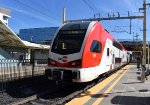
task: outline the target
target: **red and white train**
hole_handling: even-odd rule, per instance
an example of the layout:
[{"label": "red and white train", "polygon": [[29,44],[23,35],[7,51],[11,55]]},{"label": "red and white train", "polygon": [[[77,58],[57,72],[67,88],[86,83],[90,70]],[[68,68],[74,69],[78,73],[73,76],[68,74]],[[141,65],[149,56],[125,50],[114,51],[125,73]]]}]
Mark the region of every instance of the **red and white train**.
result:
[{"label": "red and white train", "polygon": [[95,79],[100,75],[116,68],[126,64],[129,60],[129,54],[127,50],[108,32],[105,30],[99,22],[91,21],[93,22],[72,22],[64,24],[60,27],[56,33],[56,34],[53,39],[51,45],[49,52],[48,64],[48,68],[45,72],[45,73],[48,77],[49,78],[55,80],[70,80],[73,82],[86,82],[91,81]]}]

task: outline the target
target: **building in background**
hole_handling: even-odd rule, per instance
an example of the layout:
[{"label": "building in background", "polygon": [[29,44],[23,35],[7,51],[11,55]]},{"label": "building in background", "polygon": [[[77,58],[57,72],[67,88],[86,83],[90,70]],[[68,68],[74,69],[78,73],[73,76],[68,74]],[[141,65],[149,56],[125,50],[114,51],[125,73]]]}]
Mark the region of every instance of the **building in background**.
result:
[{"label": "building in background", "polygon": [[8,20],[11,16],[10,15],[10,10],[5,8],[0,7],[0,20],[7,25],[8,25]]},{"label": "building in background", "polygon": [[44,44],[48,44],[49,45],[54,35],[58,28],[59,27],[47,27],[43,28],[34,28],[24,29],[20,29],[19,36],[21,39],[31,42],[36,43]]}]

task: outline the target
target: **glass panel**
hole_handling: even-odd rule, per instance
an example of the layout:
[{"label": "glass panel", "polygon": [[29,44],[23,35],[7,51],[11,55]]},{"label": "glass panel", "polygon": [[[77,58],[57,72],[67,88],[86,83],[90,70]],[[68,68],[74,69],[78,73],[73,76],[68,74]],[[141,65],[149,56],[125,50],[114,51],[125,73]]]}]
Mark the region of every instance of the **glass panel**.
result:
[{"label": "glass panel", "polygon": [[102,48],[102,44],[98,41],[94,40],[92,43],[90,50],[92,52],[101,53]]},{"label": "glass panel", "polygon": [[109,48],[107,48],[107,56],[109,56]]},{"label": "glass panel", "polygon": [[55,53],[62,54],[62,55],[75,53],[80,52],[81,47],[85,36],[86,30],[60,30],[57,35],[54,41],[52,46],[52,50],[51,51]]}]

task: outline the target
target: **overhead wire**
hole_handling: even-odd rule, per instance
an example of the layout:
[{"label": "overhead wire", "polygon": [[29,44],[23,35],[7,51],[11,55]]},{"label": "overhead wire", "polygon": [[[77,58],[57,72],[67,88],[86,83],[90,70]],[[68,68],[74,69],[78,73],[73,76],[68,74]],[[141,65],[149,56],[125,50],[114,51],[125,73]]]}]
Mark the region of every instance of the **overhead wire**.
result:
[{"label": "overhead wire", "polygon": [[[136,28],[135,31],[136,29],[136,33],[140,33],[140,23],[139,18],[136,23]],[[137,2],[134,2],[134,4],[137,10],[139,9],[137,5]],[[141,12],[139,11],[137,12],[140,17],[141,13]]]},{"label": "overhead wire", "polygon": [[[30,1],[33,5],[34,4],[39,7],[45,10],[49,13],[51,12],[44,6],[43,6],[36,2],[32,0],[29,0],[29,3]],[[52,14],[51,17],[51,19],[52,17],[55,21],[57,17],[60,17],[58,16],[54,17],[54,14],[50,13]]]},{"label": "overhead wire", "polygon": [[[118,39],[122,38],[122,35],[121,37],[117,37],[121,35],[120,33],[126,33],[128,34],[130,32],[126,31],[127,30],[122,28],[128,28],[130,26],[121,26],[123,27],[117,26],[117,27],[114,25],[113,24],[114,22],[107,21],[105,24],[105,21],[103,21],[105,25],[106,23],[107,27],[110,27],[108,29],[111,31],[109,32],[116,33],[118,34],[112,34]],[[115,23],[116,24],[120,25],[120,21],[119,24],[117,23],[119,22]],[[115,21],[117,20],[112,20]],[[101,17],[102,17],[102,16],[101,15]],[[124,35],[125,34],[123,34],[123,35]]]},{"label": "overhead wire", "polygon": [[99,12],[99,11],[95,5],[96,4],[92,4],[94,3],[89,0],[87,0],[92,6],[95,10],[95,11]]},{"label": "overhead wire", "polygon": [[[109,26],[112,30],[112,25],[108,24],[108,22],[106,23],[108,27]],[[103,18],[104,18],[101,13],[100,17]],[[105,23],[107,21],[102,21]]]},{"label": "overhead wire", "polygon": [[85,0],[82,1],[94,12],[92,13],[96,13],[96,9],[95,8],[94,9],[92,5],[91,7],[91,4]]},{"label": "overhead wire", "polygon": [[[0,0],[0,4],[2,4],[2,6],[8,8],[6,9],[14,10],[14,8],[10,7],[9,8],[4,5],[6,5],[5,2],[1,1]],[[18,23],[15,25],[18,25],[20,28],[20,26],[23,27],[26,25],[22,24],[23,23],[18,20],[14,22]],[[13,14],[18,15],[18,12],[13,12]],[[11,18],[11,20],[16,20],[16,18]]]},{"label": "overhead wire", "polygon": [[[112,30],[112,27],[115,27],[111,25],[110,25],[110,22],[109,22],[109,25],[107,21],[107,26]],[[121,27],[119,27],[119,30],[123,30],[123,31],[118,32],[120,33],[120,32],[126,32],[127,33],[130,33],[124,30]],[[88,0],[93,7],[93,9],[95,7],[93,4],[90,0]],[[130,13],[134,13],[135,14],[140,13],[136,11],[136,12],[130,11]],[[97,9],[95,9],[95,12]],[[127,27],[124,27],[124,28],[127,28]],[[103,21],[105,23],[105,21]],[[136,8],[137,9],[137,7]],[[138,23],[138,24],[140,24]],[[113,12],[114,13],[114,12]],[[102,16],[101,16],[102,17]],[[139,21],[139,20],[138,20]],[[129,26],[128,26],[129,27]],[[115,31],[114,31],[115,32]]]},{"label": "overhead wire", "polygon": [[[40,13],[40,14],[49,18],[53,18],[51,17],[39,10],[34,8],[31,6],[30,6],[19,0],[13,0],[20,4],[35,11],[36,12]],[[57,26],[57,25],[49,21],[50,24]]]},{"label": "overhead wire", "polygon": [[[108,20],[106,23],[107,24],[107,28],[108,26],[110,30],[115,30],[117,29],[113,26],[111,24]],[[117,33],[124,32],[128,33],[128,32],[123,30],[122,28],[118,26],[119,29],[123,31],[118,31],[119,32]],[[100,13],[95,14],[98,15],[102,18],[104,18],[101,13],[101,16]],[[117,12],[112,12],[112,14],[115,13],[119,13]],[[104,23],[105,25],[105,21],[101,21]],[[117,31],[110,31],[113,32],[117,32]],[[111,14],[110,16],[112,16]],[[108,25],[108,23],[109,23],[109,24]],[[129,26],[128,25],[128,27],[129,27]]]}]

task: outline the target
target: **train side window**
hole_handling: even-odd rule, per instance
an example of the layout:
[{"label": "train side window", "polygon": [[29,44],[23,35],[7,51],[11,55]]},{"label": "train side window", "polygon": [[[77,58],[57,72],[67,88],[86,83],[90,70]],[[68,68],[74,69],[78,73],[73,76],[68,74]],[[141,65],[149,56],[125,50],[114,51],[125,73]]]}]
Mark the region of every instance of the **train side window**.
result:
[{"label": "train side window", "polygon": [[122,50],[122,47],[117,41],[113,40],[113,46],[121,50]]},{"label": "train side window", "polygon": [[109,48],[107,48],[107,56],[109,56]]},{"label": "train side window", "polygon": [[100,42],[96,40],[94,40],[91,45],[90,50],[92,52],[101,53],[102,49],[102,45],[101,42]]}]

